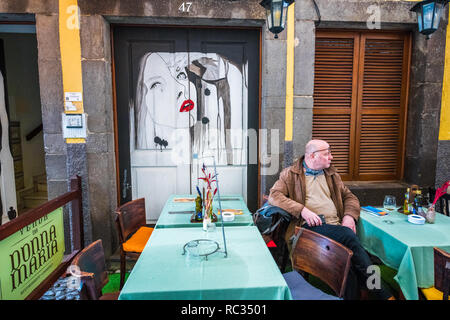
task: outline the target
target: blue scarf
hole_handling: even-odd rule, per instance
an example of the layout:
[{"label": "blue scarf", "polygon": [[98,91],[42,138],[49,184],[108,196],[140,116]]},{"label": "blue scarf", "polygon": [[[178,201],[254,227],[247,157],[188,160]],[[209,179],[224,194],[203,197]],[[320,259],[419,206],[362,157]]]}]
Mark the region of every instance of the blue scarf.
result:
[{"label": "blue scarf", "polygon": [[310,175],[314,176],[314,180],[317,176],[324,174],[324,169],[318,170],[311,169],[307,166],[305,161],[303,161],[303,166],[306,170],[305,175]]}]

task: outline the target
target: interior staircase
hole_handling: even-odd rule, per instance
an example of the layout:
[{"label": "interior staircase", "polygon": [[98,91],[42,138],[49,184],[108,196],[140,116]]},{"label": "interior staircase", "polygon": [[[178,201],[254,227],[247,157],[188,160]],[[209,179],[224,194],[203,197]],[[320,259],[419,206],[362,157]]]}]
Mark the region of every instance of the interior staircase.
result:
[{"label": "interior staircase", "polygon": [[35,176],[33,178],[33,186],[29,188],[24,189],[18,192],[18,201],[19,215],[29,210],[37,207],[43,204],[48,201],[47,182],[45,173],[41,175]]}]

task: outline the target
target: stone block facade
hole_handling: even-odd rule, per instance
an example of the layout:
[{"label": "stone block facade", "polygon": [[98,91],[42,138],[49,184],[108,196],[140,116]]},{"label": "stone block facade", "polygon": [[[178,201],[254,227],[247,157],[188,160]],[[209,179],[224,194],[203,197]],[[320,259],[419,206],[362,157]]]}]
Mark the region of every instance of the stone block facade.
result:
[{"label": "stone block facade", "polygon": [[[83,196],[83,207],[85,211],[85,243],[101,238],[108,256],[115,251],[118,243],[114,222],[114,211],[117,206],[117,191],[114,110],[113,64],[111,48],[111,26],[115,24],[164,25],[179,25],[257,27],[261,29],[261,82],[260,129],[279,129],[279,170],[283,168],[285,144],[284,140],[286,89],[286,31],[282,32],[276,40],[265,25],[265,13],[258,0],[195,0],[189,13],[179,11],[180,1],[132,0],[77,0],[81,13],[80,30],[84,110],[87,115],[88,133],[86,144],[82,146],[66,145],[62,136],[61,115],[64,111],[61,60],[59,46],[58,0],[5,0],[0,2],[0,12],[5,16],[14,15],[15,19],[34,17],[37,31],[39,76],[49,196],[50,200],[67,191],[69,175],[81,174],[86,192]],[[447,18],[429,41],[417,32],[415,17],[409,10],[413,5],[410,1],[316,0],[322,21],[317,26],[318,16],[311,1],[297,1],[295,9],[294,102],[294,135],[291,147],[295,158],[303,153],[305,143],[311,138],[314,83],[314,65],[315,31],[321,28],[363,30],[367,29],[368,9],[372,5],[380,9],[381,30],[410,30],[413,35],[412,60],[411,64],[404,181],[428,186],[448,179],[448,140],[438,143],[439,121],[444,63]],[[279,175],[261,176],[260,196],[267,193]],[[64,224],[69,228],[67,216]]]}]

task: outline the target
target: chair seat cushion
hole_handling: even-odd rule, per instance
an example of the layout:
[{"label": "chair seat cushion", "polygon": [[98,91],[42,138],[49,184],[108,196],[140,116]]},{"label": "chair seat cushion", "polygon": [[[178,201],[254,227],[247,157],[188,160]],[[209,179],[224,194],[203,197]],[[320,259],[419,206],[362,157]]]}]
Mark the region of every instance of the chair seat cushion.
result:
[{"label": "chair seat cushion", "polygon": [[[435,287],[431,287],[429,288],[422,288],[421,290],[427,300],[443,300],[443,292],[439,290],[438,291]],[[450,296],[449,299],[450,301]]]},{"label": "chair seat cushion", "polygon": [[342,300],[337,297],[324,293],[324,292],[308,283],[297,271],[293,271],[283,274],[283,276],[290,290],[292,296],[294,300]]},{"label": "chair seat cushion", "polygon": [[143,250],[152,233],[154,229],[155,228],[145,227],[141,227],[125,242],[123,244],[123,250],[129,252],[137,252],[141,253]]}]

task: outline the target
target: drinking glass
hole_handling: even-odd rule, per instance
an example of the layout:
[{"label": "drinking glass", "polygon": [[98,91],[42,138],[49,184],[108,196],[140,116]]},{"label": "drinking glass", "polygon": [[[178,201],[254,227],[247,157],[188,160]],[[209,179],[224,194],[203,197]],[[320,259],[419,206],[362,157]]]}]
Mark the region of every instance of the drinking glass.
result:
[{"label": "drinking glass", "polygon": [[396,200],[395,196],[390,195],[386,195],[384,199],[383,206],[385,210],[391,211],[396,210]]}]

